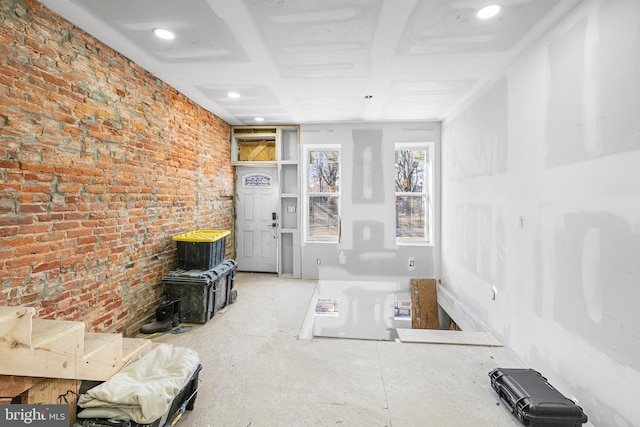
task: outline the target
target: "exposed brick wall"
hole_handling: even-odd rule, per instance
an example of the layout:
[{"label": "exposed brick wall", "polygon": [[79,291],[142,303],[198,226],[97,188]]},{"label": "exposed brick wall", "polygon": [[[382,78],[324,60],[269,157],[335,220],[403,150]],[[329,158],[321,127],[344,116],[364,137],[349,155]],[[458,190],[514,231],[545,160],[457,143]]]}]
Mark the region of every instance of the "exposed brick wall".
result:
[{"label": "exposed brick wall", "polygon": [[[161,277],[177,265],[176,245],[170,237],[194,229],[233,229],[233,172],[230,163],[228,124],[200,107],[163,82],[33,0],[0,0],[0,305],[28,305],[36,307],[39,317],[84,320],[89,331],[119,331],[154,311],[162,294]],[[227,255],[231,256],[232,241],[229,237]]]}]

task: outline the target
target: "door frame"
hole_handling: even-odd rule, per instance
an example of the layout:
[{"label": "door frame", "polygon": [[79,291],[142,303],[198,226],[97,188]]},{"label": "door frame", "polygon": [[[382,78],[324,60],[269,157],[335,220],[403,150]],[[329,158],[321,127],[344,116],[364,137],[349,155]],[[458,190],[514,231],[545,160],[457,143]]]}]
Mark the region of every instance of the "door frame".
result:
[{"label": "door frame", "polygon": [[[271,212],[276,212],[276,218],[273,222],[277,225],[273,228],[275,235],[275,244],[273,248],[275,263],[275,267],[274,271],[263,271],[266,273],[273,273],[280,274],[280,211],[279,213],[280,198],[279,181],[280,177],[277,165],[261,165],[260,167],[252,166],[236,166],[235,195],[234,199],[235,203],[235,251],[238,259],[241,254],[240,249],[242,234],[239,226],[241,221],[238,221],[240,197],[244,187],[243,178],[248,175],[266,173],[272,177],[272,182],[270,188],[271,193],[272,208]],[[258,270],[242,270],[242,264],[238,262],[239,271],[256,272],[261,272]]]}]

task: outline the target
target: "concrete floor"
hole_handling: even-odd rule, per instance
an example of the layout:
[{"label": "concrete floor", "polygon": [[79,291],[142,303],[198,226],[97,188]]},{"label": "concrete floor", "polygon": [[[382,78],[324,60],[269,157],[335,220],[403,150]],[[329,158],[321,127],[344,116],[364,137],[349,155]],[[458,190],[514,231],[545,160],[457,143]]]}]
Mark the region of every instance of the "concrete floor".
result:
[{"label": "concrete floor", "polygon": [[191,347],[199,353],[203,369],[200,375],[201,385],[193,411],[188,411],[177,424],[187,427],[227,426],[477,426],[521,426],[500,403],[490,386],[488,372],[495,367],[520,367],[516,356],[507,348],[429,344],[411,344],[383,341],[318,338],[301,341],[298,336],[310,303],[316,282],[281,278],[267,274],[237,273],[235,284],[238,294],[238,301],[218,313],[204,325],[197,325],[185,334],[167,334],[154,338],[154,342],[164,342]]}]

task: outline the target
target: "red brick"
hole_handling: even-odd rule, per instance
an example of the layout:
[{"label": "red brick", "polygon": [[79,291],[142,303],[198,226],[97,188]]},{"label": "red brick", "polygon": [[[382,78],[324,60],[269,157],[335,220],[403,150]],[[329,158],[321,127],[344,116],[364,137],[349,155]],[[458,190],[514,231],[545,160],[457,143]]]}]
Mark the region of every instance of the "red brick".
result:
[{"label": "red brick", "polygon": [[[229,164],[229,126],[139,67],[50,12],[34,0],[25,0],[26,12],[4,19],[0,41],[0,108],[8,126],[0,126],[0,137],[6,142],[0,150],[0,166],[5,174],[0,185],[0,225],[2,240],[0,278],[3,288],[0,292],[0,303],[24,301],[38,307],[38,313],[53,318],[88,318],[92,328],[121,329],[152,310],[162,291],[160,279],[176,261],[175,248],[168,239],[176,232],[200,227],[203,222],[217,228],[233,228],[232,203],[221,203],[206,197],[211,193],[233,195],[233,171]],[[120,103],[117,110],[90,97],[93,88],[101,88],[106,96]],[[50,280],[47,295],[39,295],[33,285]],[[97,313],[92,303],[97,295],[104,296],[105,306]],[[31,63],[18,62],[11,49],[31,56]],[[193,170],[204,171],[199,188],[193,177]],[[128,314],[129,304],[136,304],[136,311]],[[211,141],[205,147],[200,144],[201,140]],[[72,35],[68,40],[59,32]]]},{"label": "red brick", "polygon": [[58,252],[66,250],[74,250],[75,246],[75,242],[72,240],[64,240],[60,239],[55,241],[51,242],[51,250],[54,251]]},{"label": "red brick", "polygon": [[7,226],[17,225],[32,224],[33,222],[33,218],[29,216],[19,215],[2,215],[0,218],[0,227]]},{"label": "red brick", "polygon": [[81,264],[84,261],[85,257],[84,255],[78,255],[74,254],[74,255],[70,257],[66,257],[61,259],[61,268],[66,268],[77,264]]},{"label": "red brick", "polygon": [[37,164],[23,163],[20,165],[22,170],[28,170],[42,172],[53,172],[56,170],[51,165],[41,164]]},{"label": "red brick", "polygon": [[4,160],[0,159],[0,168],[3,169],[19,169],[19,164],[20,163],[15,160]]},{"label": "red brick", "polygon": [[52,214],[37,215],[37,220],[41,222],[53,223],[55,221],[59,221],[63,219],[63,214],[61,213],[56,213]]},{"label": "red brick", "polygon": [[38,243],[34,244],[15,246],[15,256],[18,257],[29,255],[43,254],[49,252],[50,248],[47,243]]},{"label": "red brick", "polygon": [[67,88],[69,87],[69,83],[65,80],[59,77],[51,75],[47,73],[41,73],[41,77],[46,81],[55,85],[56,86],[63,88]]},{"label": "red brick", "polygon": [[80,226],[79,222],[75,221],[62,221],[54,224],[53,225],[53,229],[56,230],[66,230],[78,228]]},{"label": "red brick", "polygon": [[59,270],[60,265],[59,261],[54,261],[52,262],[44,263],[37,266],[33,268],[32,273],[37,273],[42,271],[55,270]]},{"label": "red brick", "polygon": [[67,237],[70,238],[83,237],[88,236],[96,238],[92,235],[92,230],[84,227],[80,228],[74,229],[67,231]]},{"label": "red brick", "polygon": [[51,201],[51,195],[42,193],[22,193],[18,195],[19,199],[19,202],[23,204],[38,203],[43,202],[47,202]]},{"label": "red brick", "polygon": [[41,213],[46,212],[46,210],[45,206],[41,205],[36,205],[22,204],[18,206],[18,212],[21,213]]},{"label": "red brick", "polygon": [[29,255],[31,256],[18,257],[5,261],[6,268],[10,270],[13,269],[18,269],[21,267],[30,266],[38,263],[42,261],[42,256],[38,255]]},{"label": "red brick", "polygon": [[66,212],[75,211],[76,209],[75,205],[69,204],[50,204],[50,208],[51,212]]},{"label": "red brick", "polygon": [[17,233],[24,236],[29,235],[39,235],[44,233],[48,233],[50,229],[50,223],[43,223],[41,224],[37,224],[25,226],[20,226]]}]

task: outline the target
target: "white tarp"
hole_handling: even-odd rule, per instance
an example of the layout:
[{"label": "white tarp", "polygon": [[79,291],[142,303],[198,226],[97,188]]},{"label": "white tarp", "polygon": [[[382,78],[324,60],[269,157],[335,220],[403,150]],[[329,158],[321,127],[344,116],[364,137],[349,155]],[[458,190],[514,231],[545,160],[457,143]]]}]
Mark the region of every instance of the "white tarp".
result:
[{"label": "white tarp", "polygon": [[138,360],[128,365],[108,380],[80,395],[77,403],[83,410],[78,414],[78,418],[101,418],[131,420],[141,424],[151,423],[165,415],[169,410],[173,400],[189,381],[199,365],[199,355],[192,349],[165,344],[161,344]]}]

